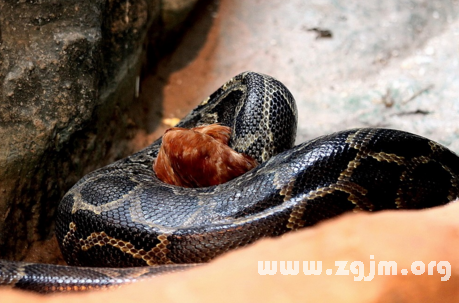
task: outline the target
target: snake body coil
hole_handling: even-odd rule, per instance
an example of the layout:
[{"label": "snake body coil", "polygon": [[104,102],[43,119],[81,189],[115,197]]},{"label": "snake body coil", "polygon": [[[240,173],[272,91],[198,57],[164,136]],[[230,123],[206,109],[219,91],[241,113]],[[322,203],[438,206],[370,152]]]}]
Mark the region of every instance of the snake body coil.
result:
[{"label": "snake body coil", "polygon": [[[232,127],[231,147],[256,159],[262,164],[245,174],[224,184],[203,188],[184,188],[166,184],[158,180],[151,168],[161,143],[161,138],[142,151],[85,176],[66,194],[58,208],[56,234],[66,261],[79,267],[71,267],[0,261],[0,283],[43,292],[95,288],[122,283],[162,272],[183,269],[190,263],[206,262],[231,249],[246,245],[262,237],[275,236],[310,225],[350,210],[378,211],[382,209],[421,208],[444,204],[459,196],[459,158],[448,149],[428,139],[401,131],[386,129],[355,129],[324,136],[292,148],[296,132],[297,116],[295,102],[289,91],[278,81],[268,76],[247,72],[237,76],[225,84],[183,119],[178,126],[187,128],[216,122]],[[125,268],[103,268],[99,267],[129,267]]]}]

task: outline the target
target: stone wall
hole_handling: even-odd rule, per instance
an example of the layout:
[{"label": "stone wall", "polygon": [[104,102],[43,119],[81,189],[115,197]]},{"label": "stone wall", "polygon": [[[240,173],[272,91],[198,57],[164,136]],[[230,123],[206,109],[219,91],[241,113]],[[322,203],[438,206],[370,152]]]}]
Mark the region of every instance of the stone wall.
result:
[{"label": "stone wall", "polygon": [[147,66],[151,71],[160,57],[177,39],[185,21],[198,0],[164,1],[156,0],[124,1],[82,0],[57,1],[0,1],[0,258],[23,259],[27,254],[31,244],[50,238],[52,234],[55,209],[65,192],[82,176],[92,170],[130,153],[129,142],[137,130],[143,127],[142,111],[146,105],[139,102],[138,93],[140,80]]}]

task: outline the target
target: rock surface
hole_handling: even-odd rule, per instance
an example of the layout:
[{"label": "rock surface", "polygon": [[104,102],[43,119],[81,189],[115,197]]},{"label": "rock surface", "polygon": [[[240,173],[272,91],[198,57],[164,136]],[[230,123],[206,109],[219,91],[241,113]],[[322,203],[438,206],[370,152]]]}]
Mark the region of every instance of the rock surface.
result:
[{"label": "rock surface", "polygon": [[[84,302],[150,302],[154,300],[160,302],[366,302],[457,302],[459,277],[459,224],[457,218],[459,202],[433,209],[418,211],[389,211],[377,213],[347,214],[314,227],[285,235],[281,238],[261,240],[253,245],[229,253],[200,268],[196,268],[186,272],[174,273],[121,288],[117,290],[45,297],[8,290],[0,290],[0,296],[7,302]],[[258,261],[278,261],[279,270],[273,275],[258,275]],[[282,275],[280,271],[280,261],[300,261],[300,272],[296,275]],[[320,275],[304,275],[302,261],[322,261],[322,271]],[[396,275],[379,275],[378,266],[380,261],[394,261],[397,266]],[[371,261],[375,262],[375,276],[369,281],[354,281],[359,275],[370,276]],[[348,261],[345,268],[350,274],[338,275],[336,261]],[[350,264],[355,261],[362,261],[362,273],[352,273]],[[429,275],[428,265],[433,261],[437,264]],[[447,267],[438,267],[439,261],[448,261]],[[332,269],[331,275],[326,274],[327,269]],[[421,272],[424,264],[425,272]]]},{"label": "rock surface", "polygon": [[[0,155],[0,258],[23,259],[29,251],[31,243],[46,239],[52,234],[55,208],[67,189],[85,174],[94,169],[132,152],[128,144],[136,130],[143,127],[140,113],[145,105],[138,102],[138,85],[147,53],[160,55],[165,39],[172,40],[170,34],[176,35],[197,0],[167,1],[152,0],[132,1],[92,1],[0,1],[0,138],[1,144]],[[159,57],[149,56],[151,66]],[[147,40],[153,34],[154,38],[150,44]]]},{"label": "rock surface", "polygon": [[[290,89],[298,104],[299,116],[298,143],[329,133],[353,127],[385,127],[401,129],[429,137],[459,152],[459,104],[456,99],[459,94],[457,41],[459,33],[459,3],[453,0],[365,1],[295,0],[291,1],[274,0],[264,1],[222,0],[208,11],[187,33],[176,51],[160,63],[157,74],[149,80],[149,87],[161,88],[162,93],[151,97],[164,106],[164,118],[180,118],[229,78],[243,71],[251,70],[268,74],[280,80]],[[202,46],[198,43],[203,37],[207,37]]]}]

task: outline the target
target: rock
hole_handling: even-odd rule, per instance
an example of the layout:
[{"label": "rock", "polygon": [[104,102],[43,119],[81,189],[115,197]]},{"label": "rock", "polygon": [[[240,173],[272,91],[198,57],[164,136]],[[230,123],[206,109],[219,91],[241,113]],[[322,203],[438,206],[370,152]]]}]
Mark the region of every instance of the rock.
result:
[{"label": "rock", "polygon": [[[130,1],[68,1],[1,1],[0,6],[0,138],[1,145],[0,154],[0,258],[23,259],[28,253],[31,243],[49,238],[52,233],[56,206],[68,188],[85,174],[94,169],[133,152],[129,145],[136,131],[144,127],[141,112],[146,105],[138,102],[138,88],[149,45],[149,66],[158,61],[166,40],[171,41],[171,33],[177,39],[179,31],[197,0],[167,1],[152,0]],[[154,42],[148,43],[152,31],[156,33]]]},{"label": "rock", "polygon": [[[170,274],[124,287],[117,290],[45,297],[9,290],[0,292],[3,299],[8,302],[60,302],[64,300],[68,303],[82,301],[89,302],[150,302],[154,299],[160,302],[298,302],[306,301],[319,302],[456,302],[459,292],[457,286],[459,267],[459,224],[457,218],[459,203],[452,203],[445,206],[419,211],[387,211],[376,213],[361,213],[347,214],[312,227],[274,239],[265,239],[222,256],[207,265],[184,272]],[[280,271],[280,261],[322,261],[322,271],[320,275],[304,275],[302,263],[298,275],[283,275]],[[350,272],[353,261],[361,261],[364,268],[363,276],[370,276],[371,262],[375,262],[375,274],[371,281],[354,281],[360,274]],[[278,261],[279,269],[275,275],[259,275],[258,270],[258,261]],[[379,275],[378,267],[381,261],[394,261],[397,266],[396,275]],[[348,261],[344,270],[349,270],[349,275],[338,275],[335,261]],[[435,265],[429,275],[429,264],[434,261]],[[327,269],[333,270],[331,275],[326,274]],[[402,275],[405,268],[408,275]]]}]

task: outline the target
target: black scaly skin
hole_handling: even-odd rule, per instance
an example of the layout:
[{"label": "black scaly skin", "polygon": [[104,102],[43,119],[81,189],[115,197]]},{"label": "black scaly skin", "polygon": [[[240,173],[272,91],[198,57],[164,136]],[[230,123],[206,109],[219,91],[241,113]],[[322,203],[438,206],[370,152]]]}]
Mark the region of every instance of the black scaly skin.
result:
[{"label": "black scaly skin", "polygon": [[[237,76],[224,85],[182,120],[179,126],[188,128],[198,125],[218,122],[233,128],[230,145],[237,150],[253,156],[262,164],[244,175],[219,186],[191,189],[164,184],[157,179],[151,168],[161,143],[160,139],[142,151],[85,176],[68,192],[59,205],[56,232],[63,253],[68,264],[80,266],[98,266],[94,268],[69,267],[0,261],[0,283],[41,292],[77,290],[121,284],[163,272],[181,270],[190,266],[182,263],[203,263],[231,249],[246,245],[262,237],[275,236],[310,225],[350,210],[367,210],[424,208],[444,204],[458,197],[459,157],[446,148],[425,138],[401,131],[386,129],[357,129],[344,131],[321,137],[292,148],[296,132],[296,107],[292,96],[281,83],[267,76],[248,72]],[[177,264],[132,268],[140,265]],[[98,268],[107,266],[127,268]]]}]

